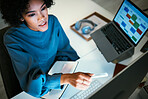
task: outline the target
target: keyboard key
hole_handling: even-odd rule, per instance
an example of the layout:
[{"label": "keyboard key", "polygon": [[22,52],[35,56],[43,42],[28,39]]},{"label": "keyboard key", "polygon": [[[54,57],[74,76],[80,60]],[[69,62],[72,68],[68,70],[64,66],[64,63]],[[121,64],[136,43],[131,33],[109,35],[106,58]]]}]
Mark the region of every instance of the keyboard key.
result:
[{"label": "keyboard key", "polygon": [[72,96],[70,99],[84,99],[98,89],[101,85],[102,84],[98,81],[100,80],[96,80],[92,81],[92,82],[89,87],[88,89],[79,91],[79,92]]},{"label": "keyboard key", "polygon": [[126,41],[126,40],[114,26],[114,25],[111,24],[109,25],[105,28],[100,31],[104,31],[102,32],[104,33],[106,37],[115,49],[117,52],[119,54],[123,52],[129,48],[130,47],[132,46]]}]

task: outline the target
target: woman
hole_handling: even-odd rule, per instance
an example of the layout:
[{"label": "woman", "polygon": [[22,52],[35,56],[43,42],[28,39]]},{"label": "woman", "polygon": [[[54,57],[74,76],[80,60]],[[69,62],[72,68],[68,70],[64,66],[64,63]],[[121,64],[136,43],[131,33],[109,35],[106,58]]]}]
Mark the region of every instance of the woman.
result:
[{"label": "woman", "polygon": [[20,84],[21,88],[29,94],[36,97],[40,97],[44,95],[49,91],[52,89],[62,89],[63,84],[70,84],[75,87],[82,90],[86,89],[89,85],[91,81],[91,76],[94,74],[78,72],[78,73],[67,74],[63,74],[59,73],[59,74],[48,75],[48,72],[56,60],[57,61],[70,61],[68,60],[74,61],[78,59],[79,57],[72,47],[70,45],[69,41],[58,20],[54,15],[48,15],[48,11],[47,8],[54,4],[52,0],[1,0],[0,4],[0,9],[3,16],[2,17],[6,22],[10,24],[11,28],[5,33],[4,39],[4,43],[8,51],[12,61],[13,67]]}]

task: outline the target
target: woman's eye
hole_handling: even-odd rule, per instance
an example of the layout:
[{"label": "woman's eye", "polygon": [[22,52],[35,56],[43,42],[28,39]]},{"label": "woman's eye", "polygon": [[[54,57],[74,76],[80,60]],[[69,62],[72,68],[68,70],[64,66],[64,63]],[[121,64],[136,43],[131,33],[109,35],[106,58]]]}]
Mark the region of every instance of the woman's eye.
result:
[{"label": "woman's eye", "polygon": [[46,6],[42,8],[41,11],[45,10],[46,8]]},{"label": "woman's eye", "polygon": [[27,15],[30,17],[34,16],[36,14],[29,14],[31,15]]}]

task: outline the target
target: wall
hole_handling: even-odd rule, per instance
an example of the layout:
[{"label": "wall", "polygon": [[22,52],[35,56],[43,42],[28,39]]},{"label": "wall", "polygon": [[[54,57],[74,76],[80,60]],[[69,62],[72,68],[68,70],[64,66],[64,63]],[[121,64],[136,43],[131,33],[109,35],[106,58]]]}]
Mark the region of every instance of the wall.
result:
[{"label": "wall", "polygon": [[4,27],[8,26],[1,17],[2,17],[1,12],[0,14],[0,29],[4,28]]},{"label": "wall", "polygon": [[[95,2],[104,8],[109,11],[113,14],[115,14],[120,6],[123,0],[91,0]],[[143,10],[144,9],[148,8],[148,0],[130,0],[133,2],[141,9]],[[148,14],[148,11],[144,12],[147,14]]]}]

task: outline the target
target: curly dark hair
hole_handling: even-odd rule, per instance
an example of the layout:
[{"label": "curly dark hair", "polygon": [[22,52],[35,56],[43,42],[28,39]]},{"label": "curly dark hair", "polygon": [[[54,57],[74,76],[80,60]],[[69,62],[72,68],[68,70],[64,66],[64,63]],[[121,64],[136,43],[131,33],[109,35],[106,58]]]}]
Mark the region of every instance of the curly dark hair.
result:
[{"label": "curly dark hair", "polygon": [[[30,0],[0,0],[0,10],[2,14],[2,18],[4,19],[6,23],[10,24],[12,26],[18,26],[23,23],[22,22],[20,19],[22,18],[22,13],[26,11],[25,10],[29,7],[28,6]],[[53,0],[43,0],[45,3],[47,7],[47,8],[52,7],[50,6],[54,4]]]}]

